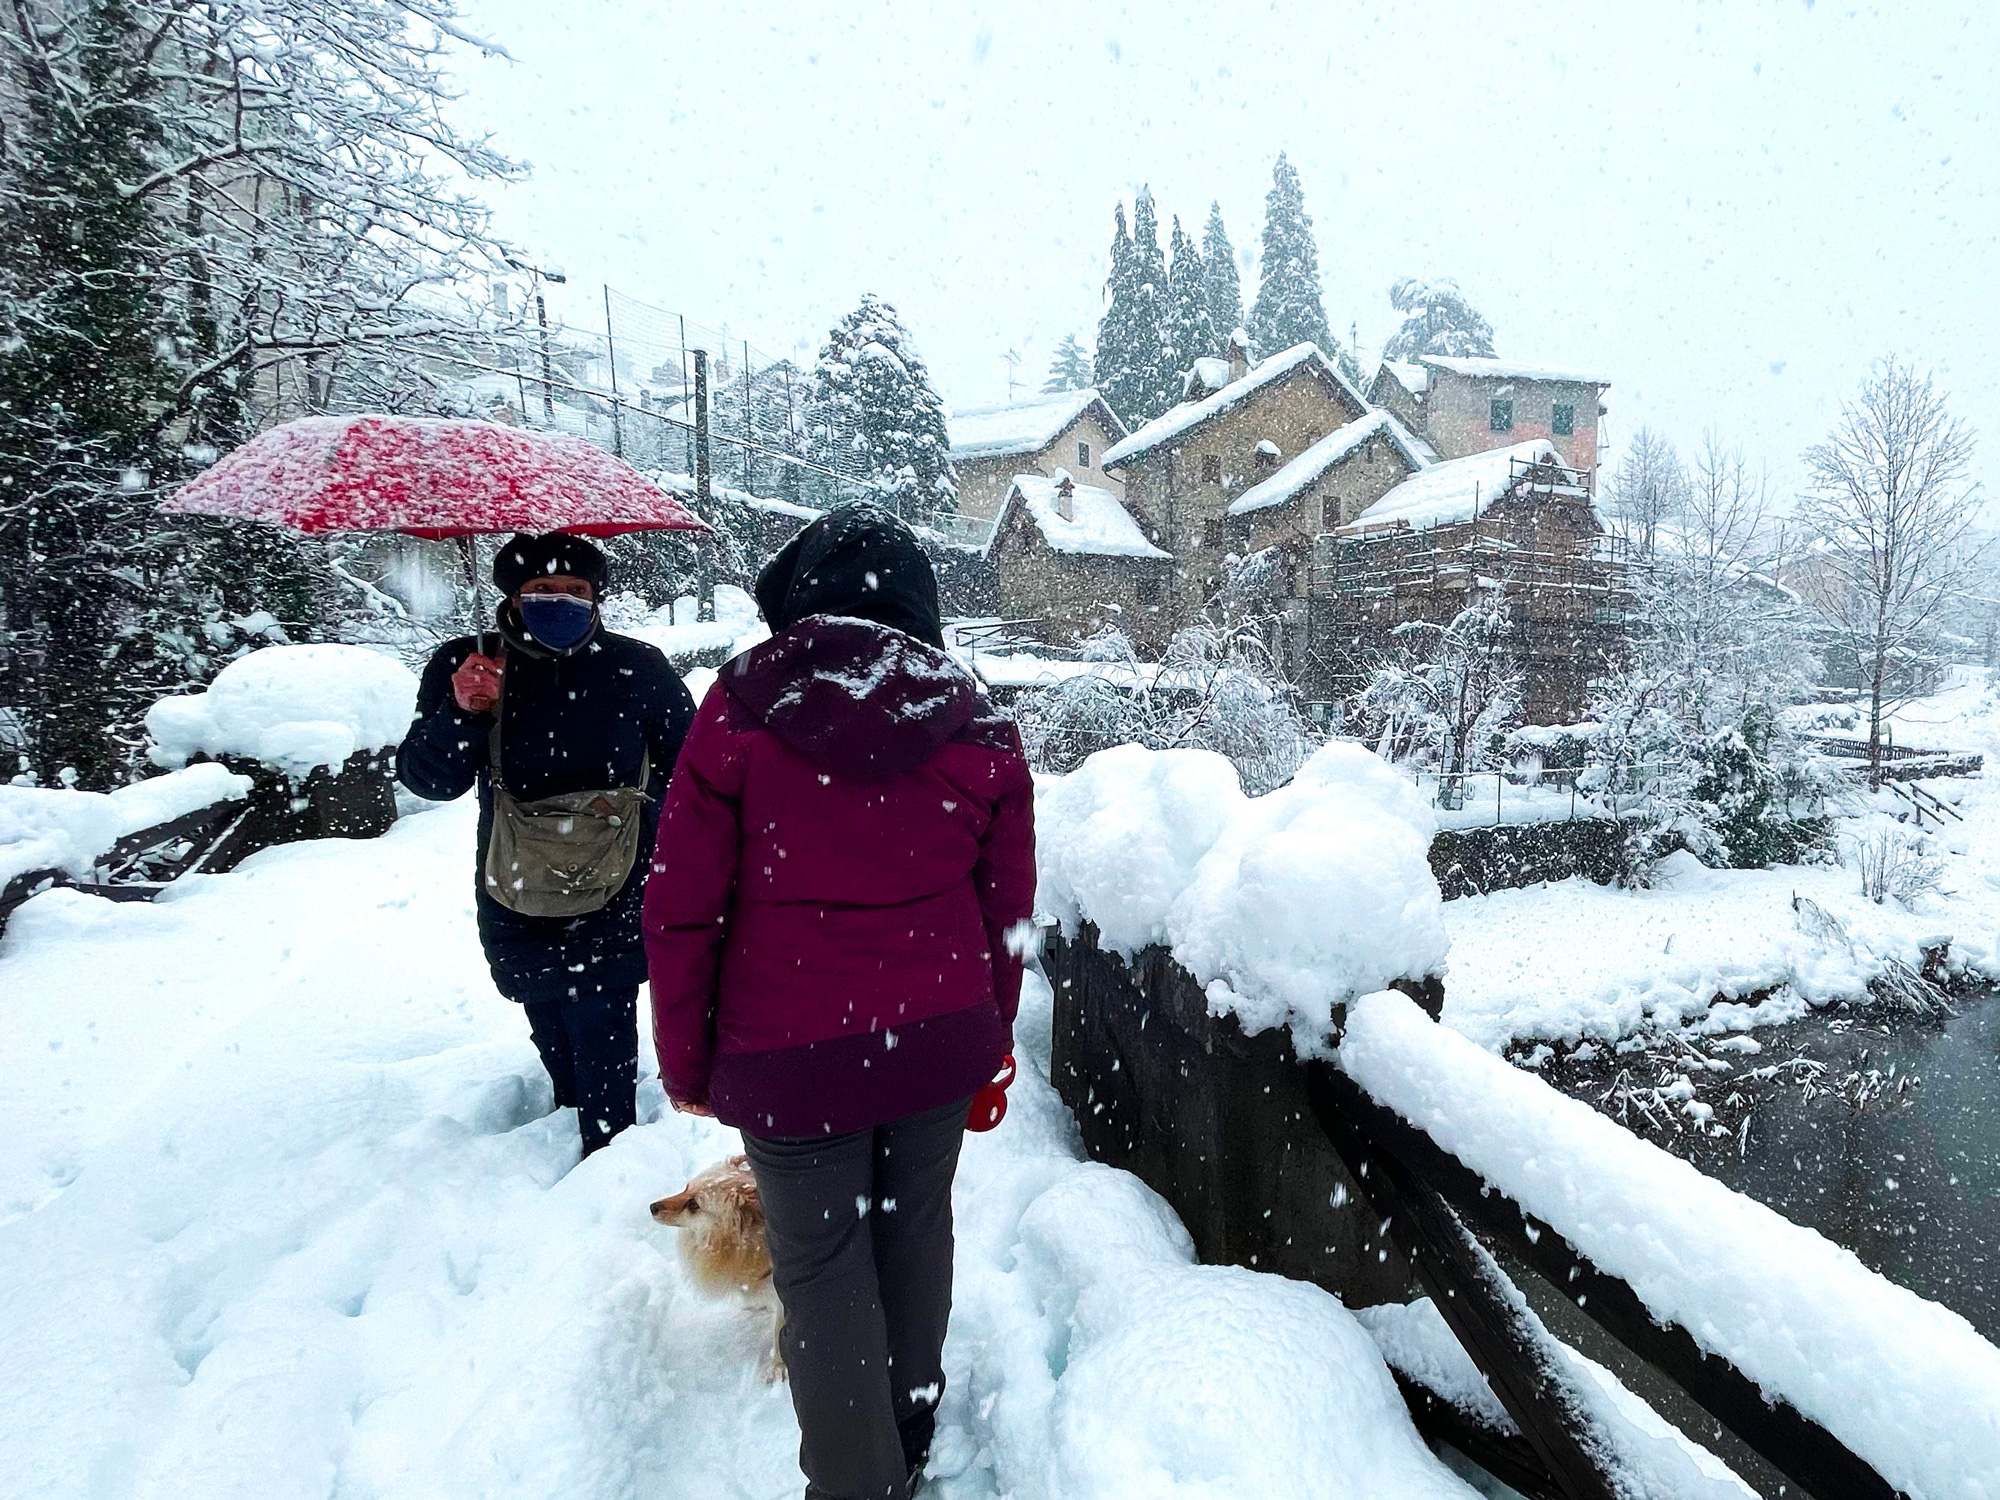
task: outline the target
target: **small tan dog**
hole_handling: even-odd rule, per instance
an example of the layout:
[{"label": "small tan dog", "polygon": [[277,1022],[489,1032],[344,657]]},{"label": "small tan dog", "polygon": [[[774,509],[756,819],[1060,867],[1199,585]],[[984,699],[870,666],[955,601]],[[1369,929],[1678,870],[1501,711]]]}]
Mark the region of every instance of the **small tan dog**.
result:
[{"label": "small tan dog", "polygon": [[762,1370],[771,1382],[784,1377],[785,1369],[778,1340],[784,1321],[772,1281],[773,1272],[765,1234],[765,1220],[754,1177],[745,1156],[739,1155],[717,1163],[701,1171],[678,1193],[652,1203],[651,1214],[658,1223],[683,1230],[679,1252],[692,1280],[706,1295],[719,1296],[735,1291],[752,1307],[773,1318],[772,1344]]}]

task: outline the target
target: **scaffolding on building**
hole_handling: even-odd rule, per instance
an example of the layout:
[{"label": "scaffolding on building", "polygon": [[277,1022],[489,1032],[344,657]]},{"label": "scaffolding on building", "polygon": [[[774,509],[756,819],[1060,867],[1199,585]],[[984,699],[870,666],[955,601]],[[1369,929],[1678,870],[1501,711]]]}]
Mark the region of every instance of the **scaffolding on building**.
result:
[{"label": "scaffolding on building", "polygon": [[1590,473],[1556,463],[1512,461],[1508,486],[1486,503],[1475,502],[1471,516],[1428,526],[1347,527],[1315,538],[1308,595],[1308,649],[1312,696],[1349,697],[1392,648],[1396,627],[1413,622],[1445,625],[1475,603],[1506,607],[1513,653],[1522,670],[1523,713],[1530,723],[1574,722],[1587,708],[1590,683],[1623,663],[1633,609],[1632,556],[1624,539],[1603,533],[1592,507]]}]

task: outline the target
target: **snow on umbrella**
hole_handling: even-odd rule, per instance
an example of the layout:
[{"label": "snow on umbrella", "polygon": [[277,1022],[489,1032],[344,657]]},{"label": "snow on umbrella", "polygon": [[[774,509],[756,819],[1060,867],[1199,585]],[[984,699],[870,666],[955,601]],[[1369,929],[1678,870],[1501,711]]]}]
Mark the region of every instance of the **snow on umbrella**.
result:
[{"label": "snow on umbrella", "polygon": [[527,431],[485,421],[366,415],[303,418],[274,427],[239,447],[164,502],[163,511],[273,523],[313,535],[344,531],[394,531],[432,540],[496,532],[565,532],[601,538],[645,529],[707,531],[706,523],[627,463],[576,437]]}]

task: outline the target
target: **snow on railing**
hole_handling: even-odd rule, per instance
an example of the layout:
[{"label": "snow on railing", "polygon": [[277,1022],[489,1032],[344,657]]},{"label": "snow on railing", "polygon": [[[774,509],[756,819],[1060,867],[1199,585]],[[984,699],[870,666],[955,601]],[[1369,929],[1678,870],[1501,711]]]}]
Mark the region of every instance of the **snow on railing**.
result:
[{"label": "snow on railing", "polygon": [[1338,1130],[1359,1124],[1404,1170],[1423,1177],[1461,1216],[1498,1235],[1589,1315],[1683,1385],[1709,1411],[1815,1496],[1890,1495],[1988,1500],[2000,1495],[2000,1353],[1960,1316],[1870,1271],[1850,1252],[1711,1178],[1432,1019],[1401,994],[1382,991],[1349,1007],[1333,1067],[1316,1077]]}]

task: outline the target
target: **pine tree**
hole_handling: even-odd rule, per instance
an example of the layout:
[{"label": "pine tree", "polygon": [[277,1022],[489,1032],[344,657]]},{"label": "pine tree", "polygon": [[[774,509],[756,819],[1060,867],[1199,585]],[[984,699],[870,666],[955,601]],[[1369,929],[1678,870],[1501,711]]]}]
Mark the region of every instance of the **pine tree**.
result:
[{"label": "pine tree", "polygon": [[123,778],[136,714],[173,677],[171,662],[182,642],[153,629],[174,569],[174,533],[153,518],[158,421],[173,395],[174,331],[150,294],[148,260],[158,229],[146,206],[125,188],[147,176],[161,140],[135,82],[145,38],[125,0],[86,0],[68,16],[61,50],[9,47],[0,66],[21,105],[7,137],[0,179],[0,598],[10,661],[5,696],[24,710],[35,758],[45,774],[72,768],[83,786],[106,786]]},{"label": "pine tree", "polygon": [[1171,365],[1177,373],[1187,371],[1197,359],[1217,355],[1223,346],[1210,318],[1205,281],[1206,266],[1203,255],[1175,217],[1171,234],[1172,259],[1168,274],[1169,302],[1166,333]]},{"label": "pine tree", "polygon": [[1156,206],[1149,188],[1142,188],[1134,203],[1132,248],[1136,303],[1134,365],[1141,373],[1139,383],[1141,398],[1136,420],[1146,422],[1174,406],[1180,398],[1180,367],[1175,363],[1169,329],[1170,313],[1168,264],[1159,242]]},{"label": "pine tree", "polygon": [[1073,333],[1066,336],[1055,352],[1042,393],[1051,394],[1091,388],[1094,378],[1091,358],[1078,337]]},{"label": "pine tree", "polygon": [[1127,427],[1138,426],[1145,418],[1140,415],[1148,403],[1148,371],[1138,357],[1142,340],[1139,322],[1141,312],[1136,255],[1127,224],[1123,202],[1115,206],[1115,231],[1110,253],[1111,266],[1106,285],[1106,307],[1098,327],[1094,368],[1098,391]]},{"label": "pine tree", "polygon": [[913,524],[927,525],[956,512],[957,483],[950,461],[944,409],[924,365],[892,305],[871,293],[831,331],[815,370],[807,421],[841,460],[836,466],[875,486],[873,498]]},{"label": "pine tree", "polygon": [[1407,277],[1397,281],[1390,289],[1390,299],[1396,310],[1404,315],[1404,322],[1382,351],[1384,359],[1413,362],[1427,355],[1493,358],[1493,331],[1484,317],[1468,302],[1454,280]]},{"label": "pine tree", "polygon": [[1349,380],[1358,384],[1363,376],[1353,355],[1333,337],[1324,308],[1312,222],[1305,210],[1298,173],[1282,152],[1274,167],[1273,185],[1266,199],[1266,218],[1263,230],[1259,290],[1247,324],[1257,354],[1267,357],[1302,342],[1312,342],[1336,362]]},{"label": "pine tree", "polygon": [[[1210,322],[1220,345],[1226,343],[1230,333],[1243,324],[1242,296],[1234,249],[1228,238],[1218,203],[1213,201],[1203,237],[1204,283]],[[1209,353],[1222,353],[1218,348]]]}]

